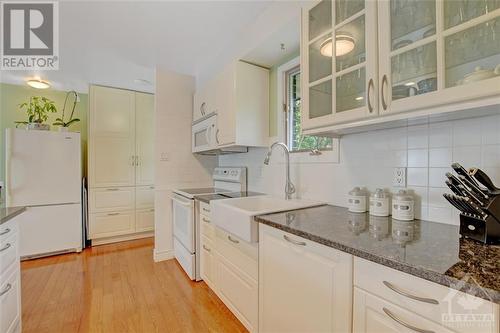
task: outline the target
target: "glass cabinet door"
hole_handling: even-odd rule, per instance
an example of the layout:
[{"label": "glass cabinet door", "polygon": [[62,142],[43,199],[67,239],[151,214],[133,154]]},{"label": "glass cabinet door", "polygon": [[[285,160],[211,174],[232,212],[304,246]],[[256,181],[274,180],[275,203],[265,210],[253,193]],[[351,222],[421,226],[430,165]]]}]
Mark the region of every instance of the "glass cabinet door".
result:
[{"label": "glass cabinet door", "polygon": [[[492,78],[500,79],[500,14],[500,1],[496,0],[392,0],[379,2],[379,34],[380,56],[379,66],[380,88],[380,112],[396,112],[455,102],[498,91],[494,84],[486,85],[471,89],[463,88],[468,84]],[[409,105],[408,100],[414,101]]]},{"label": "glass cabinet door", "polygon": [[304,28],[302,39],[302,50],[306,66],[304,85],[304,105],[303,128],[310,128],[343,122],[365,117],[370,114],[376,114],[378,100],[377,96],[377,89],[378,81],[376,77],[377,63],[377,49],[376,2],[361,0],[339,0],[335,1],[323,0],[315,5],[303,14],[303,24]]}]

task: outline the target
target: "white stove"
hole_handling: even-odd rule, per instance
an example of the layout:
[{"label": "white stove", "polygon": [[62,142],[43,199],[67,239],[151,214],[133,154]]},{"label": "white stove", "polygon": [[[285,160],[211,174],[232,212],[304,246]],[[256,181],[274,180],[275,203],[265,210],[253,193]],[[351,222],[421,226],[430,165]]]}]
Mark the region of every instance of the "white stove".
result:
[{"label": "white stove", "polygon": [[245,167],[223,167],[214,169],[213,177],[214,187],[201,188],[179,189],[173,191],[172,204],[172,212],[174,235],[174,247],[175,257],[190,278],[197,281],[201,280],[199,265],[200,233],[199,223],[196,212],[195,199],[197,195],[238,192],[244,192],[247,188],[247,176]]}]

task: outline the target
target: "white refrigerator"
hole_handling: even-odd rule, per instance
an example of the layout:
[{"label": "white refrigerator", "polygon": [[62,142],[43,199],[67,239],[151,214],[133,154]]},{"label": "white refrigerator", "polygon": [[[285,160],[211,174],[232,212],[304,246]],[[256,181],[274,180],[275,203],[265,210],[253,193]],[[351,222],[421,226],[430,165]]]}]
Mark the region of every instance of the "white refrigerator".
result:
[{"label": "white refrigerator", "polygon": [[80,133],[70,132],[61,132],[14,129],[6,129],[6,206],[26,206],[28,210],[19,216],[20,238],[20,254],[22,258],[31,258],[67,252],[78,252],[82,250],[83,241],[82,236],[83,225],[82,221],[81,178],[82,180],[81,143]]}]

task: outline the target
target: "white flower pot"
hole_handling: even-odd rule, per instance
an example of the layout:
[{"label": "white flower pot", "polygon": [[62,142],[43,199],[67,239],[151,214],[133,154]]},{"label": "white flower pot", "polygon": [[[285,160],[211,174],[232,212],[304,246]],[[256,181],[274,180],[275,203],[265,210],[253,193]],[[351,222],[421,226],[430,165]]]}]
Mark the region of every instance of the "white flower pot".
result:
[{"label": "white flower pot", "polygon": [[50,130],[50,126],[49,124],[37,123],[29,123],[26,128],[29,130],[43,130],[47,131]]}]

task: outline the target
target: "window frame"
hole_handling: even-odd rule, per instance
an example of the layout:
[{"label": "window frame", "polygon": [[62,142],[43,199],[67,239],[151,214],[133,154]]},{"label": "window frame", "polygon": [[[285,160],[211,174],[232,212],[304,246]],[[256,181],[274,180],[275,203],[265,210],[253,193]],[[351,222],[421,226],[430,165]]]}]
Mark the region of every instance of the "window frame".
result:
[{"label": "window frame", "polygon": [[[290,77],[301,72],[299,57],[279,67],[281,68],[282,76],[278,75],[278,80],[281,79],[283,87],[282,92],[282,96],[278,98],[278,104],[281,99],[282,107],[281,113],[284,115],[280,121],[279,116],[277,120],[283,124],[279,127],[284,127],[283,140],[289,148],[291,153],[311,153],[312,149],[295,149],[291,146],[293,133],[292,132],[290,126],[292,122],[293,116],[291,104],[292,104],[291,87]],[[334,144],[329,148],[320,148],[315,150],[321,152],[328,151],[332,151]]]}]

